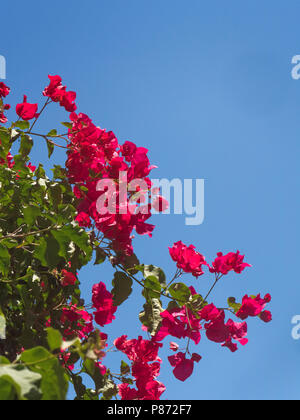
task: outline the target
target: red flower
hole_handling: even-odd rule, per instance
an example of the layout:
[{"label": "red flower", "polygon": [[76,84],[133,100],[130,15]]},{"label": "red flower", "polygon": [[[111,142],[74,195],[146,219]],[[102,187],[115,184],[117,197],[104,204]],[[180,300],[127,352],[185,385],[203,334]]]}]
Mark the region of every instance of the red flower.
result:
[{"label": "red flower", "polygon": [[77,281],[77,280],[76,276],[72,273],[65,270],[62,270],[62,275],[63,275],[61,284],[62,284],[63,287],[70,286],[74,286]]},{"label": "red flower", "polygon": [[96,310],[94,314],[95,320],[98,325],[103,326],[111,323],[115,318],[114,314],[118,308],[113,305],[113,297],[111,293],[107,291],[104,283],[100,282],[99,284],[93,286],[93,294],[92,298],[93,306]]},{"label": "red flower", "polygon": [[50,83],[49,86],[44,89],[43,94],[45,96],[51,97],[55,92],[58,87],[61,86],[62,78],[59,76],[53,76],[49,75],[48,78],[50,79]]},{"label": "red flower", "polygon": [[121,145],[121,151],[123,156],[125,157],[126,161],[130,162],[131,161],[133,156],[137,149],[137,147],[134,143],[127,141],[127,143],[126,141],[122,147]]},{"label": "red flower", "polygon": [[[78,222],[83,226],[89,224],[89,219],[94,222],[97,229],[104,234],[105,238],[109,240],[113,249],[117,252],[121,252],[129,255],[133,254],[132,242],[134,228],[139,235],[151,235],[155,227],[147,222],[151,215],[151,205],[141,207],[140,203],[150,195],[152,184],[148,177],[149,173],[153,169],[147,156],[147,149],[139,148],[131,142],[126,142],[122,147],[113,132],[104,130],[94,125],[92,121],[87,115],[71,113],[70,118],[73,124],[72,129],[69,133],[70,147],[66,164],[70,183],[75,184],[74,192],[80,201],[78,208]],[[122,185],[115,183],[115,191],[106,193],[106,198],[102,202],[103,191],[97,192],[98,180],[107,179],[117,180],[121,171],[126,173],[128,183],[137,178],[142,178],[145,186],[139,190],[139,200],[134,201],[132,191],[122,190]],[[113,205],[113,211],[103,214],[101,210],[107,210],[106,204],[110,199],[115,197],[117,203]],[[79,187],[85,187],[84,193]],[[84,213],[88,216],[80,215]]]},{"label": "red flower", "polygon": [[199,363],[202,359],[202,358],[199,354],[195,353],[193,353],[192,356],[192,360],[197,363]]},{"label": "red flower", "polygon": [[59,104],[66,109],[66,111],[71,113],[76,111],[77,107],[75,103],[76,97],[76,93],[71,91],[69,92],[67,91],[65,86],[62,86],[62,80],[60,76],[49,76],[50,82],[49,86],[44,89],[43,95],[49,97],[52,101],[61,103]]},{"label": "red flower", "polygon": [[71,353],[68,353],[61,350],[61,355],[60,353],[59,358],[69,370],[73,371],[74,369],[74,364],[70,365],[68,362],[71,356]]},{"label": "red flower", "polygon": [[[71,337],[77,336],[81,339],[86,339],[89,334],[94,330],[93,323],[93,317],[89,313],[84,310],[78,309],[76,305],[74,305],[63,308],[61,319],[61,322],[65,329],[63,334],[65,341],[69,341]],[[51,326],[51,319],[47,321],[47,326]]]},{"label": "red flower", "polygon": [[259,316],[262,321],[266,323],[268,323],[272,321],[272,315],[270,311],[263,311]]},{"label": "red flower", "polygon": [[37,117],[38,104],[33,104],[27,103],[27,97],[28,96],[24,95],[23,103],[22,104],[18,104],[16,108],[17,115],[24,120],[27,121]]},{"label": "red flower", "polygon": [[154,338],[157,341],[162,341],[166,336],[170,335],[179,339],[184,338],[189,338],[195,342],[195,344],[199,344],[201,337],[200,330],[203,328],[200,324],[201,319],[196,318],[194,314],[184,306],[185,307],[180,308],[176,308],[162,312],[160,315],[162,318],[162,324],[160,329],[157,333]]},{"label": "red flower", "polygon": [[158,357],[158,351],[162,344],[157,343],[154,341],[144,340],[141,336],[136,340],[127,340],[127,336],[124,335],[115,340],[114,344],[118,350],[126,354],[128,358],[132,361],[132,375],[135,379],[137,389],[130,388],[128,384],[123,384],[119,386],[119,393],[123,401],[124,400],[159,400],[161,395],[166,389],[164,385],[155,379],[159,376],[160,370],[160,364],[161,360]]},{"label": "red flower", "polygon": [[3,82],[0,82],[0,97],[6,97],[10,92],[10,88],[6,86]]},{"label": "red flower", "polygon": [[114,344],[117,349],[125,353],[130,360],[135,361],[141,359],[145,362],[156,361],[158,357],[158,351],[163,345],[154,341],[145,340],[140,336],[138,339],[128,340],[126,335],[124,335],[115,340]]},{"label": "red flower", "polygon": [[32,172],[34,173],[36,169],[36,166],[33,165],[29,162],[27,166],[31,171]]},{"label": "red flower", "polygon": [[76,97],[76,93],[71,91],[67,92],[65,87],[58,87],[53,94],[52,96],[51,94],[51,99],[55,102],[59,102],[61,106],[65,108],[66,111],[71,113],[75,111],[76,111],[77,107],[75,103]]},{"label": "red flower", "polygon": [[202,271],[202,266],[207,264],[203,255],[195,251],[195,248],[192,244],[188,247],[180,241],[175,243],[172,248],[169,248],[170,254],[173,260],[173,261],[177,262],[177,267],[187,273],[191,273],[193,276],[198,277],[205,273]]},{"label": "red flower", "polygon": [[215,318],[209,323],[205,325],[207,338],[212,341],[218,343],[222,343],[222,347],[227,347],[233,352],[238,350],[237,344],[232,342],[233,339],[237,341],[242,345],[246,345],[248,341],[245,337],[246,337],[247,333],[247,323],[234,323],[230,318],[225,325],[225,315],[224,311],[219,311],[219,317]]},{"label": "red flower", "polygon": [[80,226],[85,227],[90,227],[91,225],[91,220],[89,216],[84,212],[80,212],[77,216],[75,220],[77,221]]},{"label": "red flower", "polygon": [[104,365],[103,366],[101,362],[96,362],[95,365],[95,367],[99,369],[100,374],[103,376],[106,374],[107,370],[107,369]]},{"label": "red flower", "polygon": [[122,400],[127,400],[131,401],[138,400],[138,391],[135,389],[130,388],[128,384],[124,383],[123,383],[118,386],[119,394],[120,395]]},{"label": "red flower", "polygon": [[[172,367],[174,367],[173,373],[175,377],[179,380],[184,382],[187,379],[192,375],[194,368],[194,360],[188,359],[187,359],[185,354],[181,352],[180,352],[175,355],[168,357],[168,359]],[[197,360],[199,361],[198,357]]]},{"label": "red flower", "polygon": [[245,295],[242,301],[242,306],[236,314],[236,316],[243,320],[247,319],[249,317],[254,317],[262,315],[262,320],[269,323],[272,319],[271,313],[268,310],[267,313],[262,314],[265,307],[267,303],[271,302],[271,297],[268,293],[263,300],[260,295],[260,294],[255,297],[250,297],[247,295]]},{"label": "red flower", "polygon": [[5,124],[6,124],[8,120],[6,116],[5,116],[3,112],[0,111],[0,123]]},{"label": "red flower", "polygon": [[246,267],[250,267],[252,266],[248,264],[243,262],[244,258],[244,256],[240,255],[240,254],[239,250],[235,253],[231,252],[225,255],[224,256],[221,252],[217,254],[217,257],[210,268],[210,272],[215,273],[220,273],[224,275],[228,274],[228,272],[232,271],[232,270],[240,274]]}]

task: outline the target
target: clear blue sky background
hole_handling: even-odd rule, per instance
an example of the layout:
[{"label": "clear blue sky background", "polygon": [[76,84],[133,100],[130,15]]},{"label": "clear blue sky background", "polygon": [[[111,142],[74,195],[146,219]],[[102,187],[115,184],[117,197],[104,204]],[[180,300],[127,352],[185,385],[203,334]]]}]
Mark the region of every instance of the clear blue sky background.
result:
[{"label": "clear blue sky background", "polygon": [[[47,3],[39,1],[5,3],[2,8],[0,54],[7,58],[7,82],[13,89],[11,103],[16,103],[24,93],[30,94],[29,101],[41,100],[40,93],[47,82],[47,74],[60,74],[70,89],[77,90],[79,110],[88,114],[101,126],[115,131],[120,141],[130,139],[150,149],[151,161],[159,166],[154,175],[160,178],[204,178],[206,182],[206,215],[204,224],[198,227],[185,227],[184,216],[155,216],[157,227],[153,239],[143,238],[135,241],[142,262],[160,265],[170,277],[175,269],[166,248],[178,240],[194,244],[210,261],[217,251],[241,250],[254,267],[241,276],[233,275],[225,279],[213,295],[217,304],[223,305],[225,298],[234,295],[240,300],[244,293],[271,292],[274,323],[266,325],[257,320],[249,321],[249,344],[234,354],[203,338],[198,351],[204,356],[192,377],[184,385],[174,378],[166,358],[169,353],[167,349],[162,352],[164,360],[161,377],[167,388],[164,399],[298,399],[300,395],[300,343],[291,339],[291,317],[300,313],[299,254],[299,156],[300,134],[300,82],[291,78],[291,58],[300,52],[299,2],[295,0],[285,1],[247,1],[151,0],[106,1],[98,0],[65,2],[54,0]],[[132,339],[141,333],[137,315],[142,305],[140,290],[136,290],[130,301],[118,310],[117,321],[105,331],[113,338],[126,332]],[[106,266],[101,268],[88,267],[79,274],[85,296],[89,301],[92,284],[104,280],[109,286],[113,270]],[[41,132],[53,128],[58,117],[64,122],[67,116],[54,107],[40,125]],[[209,275],[192,281],[198,291],[206,292],[211,284]],[[44,144],[36,144],[32,162],[46,158]],[[64,154],[56,151],[51,163],[64,162]],[[118,364],[119,356],[113,355],[107,359],[107,363]]]}]

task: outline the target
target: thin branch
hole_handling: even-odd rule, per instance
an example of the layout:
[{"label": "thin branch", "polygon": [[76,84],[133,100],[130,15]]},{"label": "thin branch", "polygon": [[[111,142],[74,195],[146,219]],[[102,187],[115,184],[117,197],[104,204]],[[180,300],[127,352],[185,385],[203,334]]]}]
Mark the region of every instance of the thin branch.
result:
[{"label": "thin branch", "polygon": [[34,121],[31,127],[30,128],[28,133],[30,134],[32,131],[32,130],[40,116],[41,116],[42,113],[50,102],[51,102],[51,99],[49,98],[47,98],[46,102],[38,115]]},{"label": "thin branch", "polygon": [[44,229],[27,233],[21,234],[11,234],[0,238],[0,241],[7,239],[14,238],[21,238],[29,236],[33,236],[38,234],[47,232],[52,230],[56,230],[60,227],[56,226],[51,226],[51,227]]}]

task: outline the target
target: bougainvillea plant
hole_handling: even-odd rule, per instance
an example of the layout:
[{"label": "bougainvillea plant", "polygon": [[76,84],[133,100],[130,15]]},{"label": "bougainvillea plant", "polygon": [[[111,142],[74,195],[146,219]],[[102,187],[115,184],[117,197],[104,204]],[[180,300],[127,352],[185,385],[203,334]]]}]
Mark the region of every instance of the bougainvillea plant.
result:
[{"label": "bougainvillea plant", "polygon": [[[202,335],[233,352],[247,343],[247,317],[258,317],[264,322],[270,322],[273,316],[265,308],[272,298],[268,295],[243,296],[241,303],[230,297],[221,309],[210,302],[211,293],[224,276],[234,273],[239,275],[250,266],[239,252],[219,253],[210,264],[193,245],[187,246],[180,241],[169,247],[169,252],[174,264],[175,275],[168,279],[161,268],[140,263],[133,248],[133,234],[152,236],[154,228],[149,222],[152,206],[162,210],[167,207],[166,201],[159,195],[149,204],[149,198],[155,193],[149,175],[153,167],[149,161],[146,149],[128,141],[121,145],[113,132],[98,128],[87,115],[77,112],[76,93],[67,90],[59,76],[49,76],[50,82],[43,92],[45,105],[32,104],[26,96],[16,107],[17,120],[9,125],[6,112],[10,107],[6,102],[11,89],[0,82],[0,392],[0,400],[66,400],[69,384],[73,385],[77,400],[119,399],[130,400],[157,400],[163,397],[165,387],[159,380],[162,359],[158,356],[163,345],[169,346],[170,356],[165,362],[179,381],[184,381],[192,375],[195,363],[199,363],[202,357],[191,349],[200,347]],[[118,307],[130,298],[133,286],[140,287],[145,303],[138,316],[141,324],[137,326],[137,338],[108,337],[104,328],[118,317]],[[79,271],[92,260],[96,266],[106,261],[112,265],[113,279],[93,285],[90,302],[85,303],[81,296]],[[55,147],[65,148],[66,154],[65,168],[54,164],[50,180],[41,164],[34,166],[28,161],[35,140],[46,142],[50,159]],[[40,115],[56,103],[64,108],[69,115],[69,121],[47,133],[39,133],[37,128]],[[99,180],[114,181],[115,212],[106,212],[105,208],[110,198],[106,191],[98,188]],[[113,373],[106,364],[106,355],[111,351],[120,351],[120,373]],[[199,292],[197,278],[204,275],[212,277],[211,288],[204,298]],[[145,188],[128,189],[119,176],[126,173],[126,183],[139,179],[144,181]],[[190,274],[194,285],[189,288],[182,280],[184,274]],[[88,389],[83,374],[92,377],[94,386]]]}]

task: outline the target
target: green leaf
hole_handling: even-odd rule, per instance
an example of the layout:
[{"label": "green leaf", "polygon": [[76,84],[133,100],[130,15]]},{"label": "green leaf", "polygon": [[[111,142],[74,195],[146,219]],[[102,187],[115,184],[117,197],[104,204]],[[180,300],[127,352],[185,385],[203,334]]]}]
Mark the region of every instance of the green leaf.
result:
[{"label": "green leaf", "polygon": [[11,137],[9,131],[9,130],[4,127],[0,127],[0,138],[1,142],[0,147],[0,158],[7,160],[6,159],[6,158],[11,146]]},{"label": "green leaf", "polygon": [[28,173],[32,173],[31,172],[27,166],[27,163],[29,159],[28,156],[27,156],[19,154],[14,156],[14,161],[15,163],[13,169],[16,172],[18,172],[18,176],[20,177],[20,175],[25,174],[23,175],[28,175]]},{"label": "green leaf", "polygon": [[94,375],[96,370],[95,367],[95,362],[90,359],[88,359],[84,361],[84,365],[83,368],[84,372],[85,372],[93,378],[93,374]]},{"label": "green leaf", "polygon": [[124,301],[128,299],[132,292],[132,286],[133,282],[131,278],[124,273],[120,272],[116,272],[114,276],[114,278],[112,282],[114,288],[113,288],[112,292],[114,300],[114,304],[117,306],[121,305]]},{"label": "green leaf", "polygon": [[72,123],[68,122],[62,122],[61,124],[66,127],[72,129],[73,125]]},{"label": "green leaf", "polygon": [[0,401],[8,401],[15,400],[16,398],[16,393],[15,393],[13,385],[8,381],[4,379],[0,378]]},{"label": "green leaf", "polygon": [[96,390],[91,389],[87,389],[83,397],[83,400],[86,401],[99,401],[98,395],[97,394],[95,391]]},{"label": "green leaf", "polygon": [[122,375],[126,375],[130,373],[131,371],[130,367],[126,362],[122,361],[121,360],[121,364],[120,371]]},{"label": "green leaf", "polygon": [[8,238],[1,241],[2,246],[3,245],[9,249],[16,248],[14,247],[18,246],[18,241],[12,238]]},{"label": "green leaf", "polygon": [[68,387],[68,382],[64,370],[57,360],[58,359],[42,347],[37,347],[30,350],[23,352],[20,359],[23,363],[27,364],[33,372],[38,373],[42,378],[41,384],[42,400],[52,400],[57,401],[66,399]]},{"label": "green leaf", "polygon": [[102,389],[104,388],[107,377],[106,375],[101,375],[99,368],[96,368],[95,363],[94,361],[90,359],[86,359],[84,362],[83,367],[83,372],[86,372],[93,380],[95,384],[95,388],[97,391]]},{"label": "green leaf", "polygon": [[97,248],[96,251],[96,258],[94,264],[94,265],[98,265],[103,263],[106,259],[106,255],[104,251],[100,248]]},{"label": "green leaf", "polygon": [[61,167],[60,165],[54,165],[54,167],[55,168],[51,169],[54,175],[54,179],[58,179],[63,180],[66,178],[66,169]]},{"label": "green leaf", "polygon": [[159,299],[161,295],[161,285],[157,277],[153,276],[148,276],[150,277],[147,277],[144,283],[145,287],[143,294],[146,298],[147,300],[151,299],[150,300],[154,298]]},{"label": "green leaf", "polygon": [[32,206],[28,206],[23,209],[24,218],[24,222],[30,227],[34,225],[36,222],[37,217],[41,214],[41,209],[38,207]]},{"label": "green leaf", "polygon": [[49,159],[52,155],[54,151],[55,146],[53,146],[55,145],[51,142],[46,138],[45,138],[48,151],[48,157]]},{"label": "green leaf", "polygon": [[191,295],[191,292],[189,288],[183,283],[175,283],[168,289],[171,296],[175,299],[181,303],[186,303],[188,302]]},{"label": "green leaf", "polygon": [[160,300],[158,299],[152,299],[150,304],[148,301],[144,306],[144,311],[140,312],[139,318],[143,325],[147,327],[149,332],[152,336],[155,335],[160,328],[162,320],[161,316],[160,315],[163,311],[162,305]]},{"label": "green leaf", "polygon": [[19,121],[14,123],[14,127],[16,127],[22,130],[26,130],[30,128],[30,124],[29,121]]},{"label": "green leaf", "polygon": [[3,381],[12,385],[16,392],[18,399],[23,400],[37,400],[41,398],[41,394],[37,386],[41,379],[41,375],[37,373],[33,372],[26,368],[21,367],[14,365],[2,365],[0,368],[0,389],[6,389],[6,393],[8,391],[7,386]]},{"label": "green leaf", "polygon": [[76,394],[79,398],[83,398],[83,397],[86,392],[86,387],[84,386],[82,381],[83,381],[81,377],[77,375],[73,377],[73,384]]},{"label": "green leaf", "polygon": [[59,255],[64,258],[70,260],[70,255],[71,251],[70,246],[72,242],[84,253],[85,259],[85,263],[89,262],[92,257],[92,251],[93,253],[92,247],[89,241],[89,237],[85,231],[77,226],[67,225],[57,231],[53,231],[52,234],[58,242],[59,246]]},{"label": "green leaf", "polygon": [[23,158],[28,156],[30,153],[33,146],[33,142],[32,138],[28,135],[23,133],[21,136],[21,143],[19,151],[19,153]]},{"label": "green leaf", "polygon": [[8,275],[10,263],[10,255],[6,247],[0,242],[0,273],[1,273],[6,276],[7,275]]},{"label": "green leaf", "polygon": [[166,278],[165,274],[161,268],[151,265],[145,265],[143,266],[144,270],[144,277],[146,278],[152,276],[156,277],[159,282],[162,286],[162,287],[166,287]]},{"label": "green leaf", "polygon": [[205,302],[203,296],[198,294],[197,294],[190,297],[191,308],[195,313],[196,314],[204,307],[207,305],[207,302]]},{"label": "green leaf", "polygon": [[57,130],[55,129],[51,130],[47,135],[47,137],[57,137]]},{"label": "green leaf", "polygon": [[44,179],[46,178],[46,174],[44,168],[42,164],[39,164],[39,165],[35,172],[35,176],[39,179],[41,178]]},{"label": "green leaf", "polygon": [[63,193],[65,192],[64,188],[61,184],[57,183],[52,183],[50,189],[48,190],[49,202],[53,208],[54,211],[58,211],[58,205],[62,203],[63,197]]},{"label": "green leaf", "polygon": [[229,307],[233,309],[236,314],[240,309],[242,305],[236,302],[236,299],[234,297],[230,297],[229,299],[228,297],[228,303]]},{"label": "green leaf", "polygon": [[62,336],[60,332],[52,328],[48,328],[46,329],[47,333],[47,339],[50,351],[60,350],[63,340],[62,341]]},{"label": "green leaf", "polygon": [[40,261],[44,267],[47,267],[51,269],[56,268],[59,262],[60,258],[59,256],[60,246],[57,240],[51,235],[47,235],[39,238],[39,247],[35,247],[34,257]]},{"label": "green leaf", "polygon": [[138,273],[138,269],[135,267],[139,266],[140,263],[136,255],[135,254],[131,254],[133,255],[123,257],[124,259],[123,265],[126,270],[131,274],[134,275],[137,273]]}]

